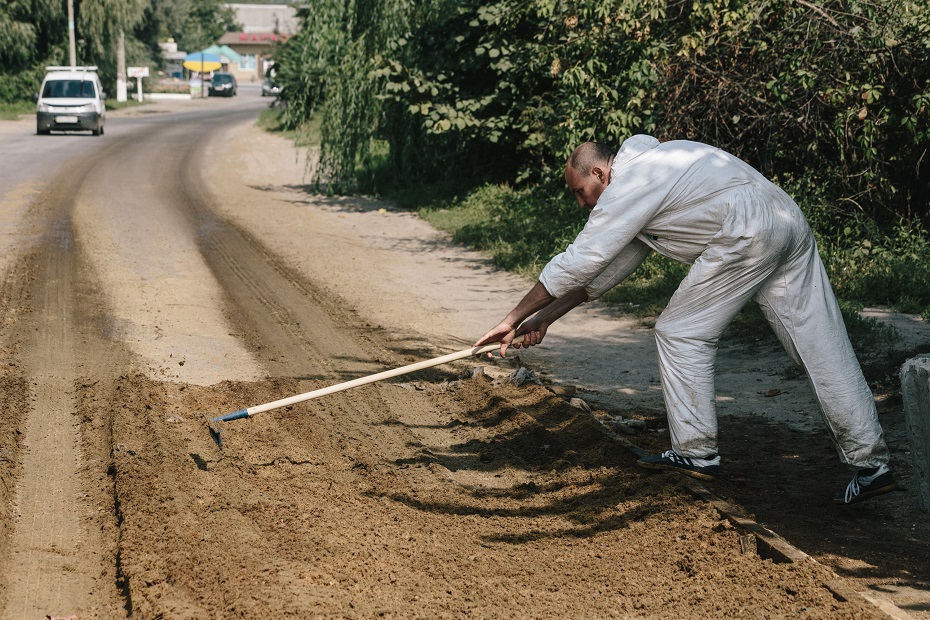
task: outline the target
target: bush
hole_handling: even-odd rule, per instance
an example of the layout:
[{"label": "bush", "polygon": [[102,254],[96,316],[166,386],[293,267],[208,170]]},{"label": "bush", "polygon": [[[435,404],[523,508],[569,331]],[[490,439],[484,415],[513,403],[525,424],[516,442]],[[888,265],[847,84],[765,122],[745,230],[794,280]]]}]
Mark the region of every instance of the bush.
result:
[{"label": "bush", "polygon": [[918,222],[901,220],[889,234],[882,233],[873,221],[860,218],[851,222],[840,222],[831,230],[820,234],[819,246],[835,289],[841,297],[860,304],[892,306],[902,312],[918,314],[930,319],[930,241],[927,232]]},{"label": "bush", "polygon": [[36,105],[31,102],[20,101],[13,103],[6,103],[0,102],[0,120],[17,120],[22,115],[34,115],[36,110]]},{"label": "bush", "polygon": [[507,185],[485,185],[475,190],[462,199],[453,201],[444,206],[428,208],[420,211],[424,218],[438,228],[451,233],[456,241],[486,252],[497,267],[517,272],[529,277],[536,277],[549,259],[563,250],[584,226],[585,216],[562,190],[554,194],[535,189],[517,190]]},{"label": "bush", "polygon": [[34,68],[36,69],[13,74],[0,74],[0,102],[5,102],[10,103],[20,101],[31,101],[40,88],[45,72],[44,68]]},{"label": "bush", "polygon": [[152,93],[181,94],[190,93],[190,86],[188,82],[159,80],[143,81],[143,92]]}]

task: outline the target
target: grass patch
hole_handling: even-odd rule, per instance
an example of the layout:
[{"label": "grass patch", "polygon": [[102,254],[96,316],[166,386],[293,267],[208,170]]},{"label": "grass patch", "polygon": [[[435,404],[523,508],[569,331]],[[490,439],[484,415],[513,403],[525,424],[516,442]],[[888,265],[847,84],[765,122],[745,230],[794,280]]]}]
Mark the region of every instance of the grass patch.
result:
[{"label": "grass patch", "polygon": [[260,113],[257,126],[266,131],[278,134],[294,142],[296,147],[304,147],[319,146],[321,141],[320,114],[315,115],[309,122],[298,128],[289,128],[283,107],[270,107]]},{"label": "grass patch", "polygon": [[[388,143],[378,143],[370,151],[373,160],[366,166],[359,165],[360,186],[388,199],[404,210],[414,210],[435,228],[447,232],[457,242],[486,254],[495,266],[535,281],[544,265],[572,242],[585,223],[588,212],[578,209],[564,187],[557,185],[516,189],[508,185],[487,184],[475,186],[474,180],[446,174],[435,183],[405,184],[390,174]],[[840,302],[849,335],[857,352],[866,351],[874,359],[897,350],[896,330],[878,321],[863,318],[858,314],[863,306],[880,306],[930,318],[930,236],[917,221],[902,221],[890,231],[863,219],[829,220],[827,211],[814,195],[807,200],[815,209],[808,213],[825,264]],[[629,278],[600,298],[604,302],[641,319],[645,325],[653,325],[690,267],[654,253]],[[751,301],[735,318],[725,337],[748,341],[775,337],[757,305]],[[282,118],[271,111],[262,116],[266,123],[282,125]],[[889,369],[896,361],[888,361],[881,372]]]},{"label": "grass patch", "polygon": [[653,251],[631,276],[603,295],[601,301],[615,306],[640,318],[646,324],[652,326],[655,320],[665,307],[681,281],[686,275],[690,266],[674,261]]},{"label": "grass patch", "polygon": [[854,301],[862,305],[888,306],[905,313],[920,315],[930,321],[930,236],[917,220],[900,220],[889,232],[881,231],[875,223],[860,218],[827,228],[827,232],[819,235],[819,246],[834,287],[842,298]]},{"label": "grass patch", "polygon": [[[452,174],[443,176],[435,183],[419,183],[411,187],[397,187],[389,173],[385,172],[375,181],[382,190],[381,195],[402,210],[422,211],[423,215],[428,215],[451,230],[469,224],[481,224],[484,216],[469,214],[471,207],[459,208],[459,204],[474,188],[476,184],[473,180]],[[436,223],[434,227],[441,228]],[[457,218],[462,221],[457,223]]]},{"label": "grass patch", "polygon": [[127,101],[121,102],[115,99],[106,98],[105,105],[107,110],[118,110],[143,106],[152,104],[148,101],[140,102],[130,97],[127,97]]},{"label": "grass patch", "polygon": [[36,103],[25,101],[19,101],[11,103],[0,102],[0,120],[18,120],[21,115],[34,115],[36,110]]},{"label": "grass patch", "polygon": [[530,278],[535,278],[549,259],[564,249],[584,226],[584,214],[570,203],[560,192],[545,192],[541,190],[516,190],[506,185],[485,185],[460,198],[456,198],[419,209],[420,215],[434,226],[451,234],[456,241],[482,251],[489,255],[494,265]]}]

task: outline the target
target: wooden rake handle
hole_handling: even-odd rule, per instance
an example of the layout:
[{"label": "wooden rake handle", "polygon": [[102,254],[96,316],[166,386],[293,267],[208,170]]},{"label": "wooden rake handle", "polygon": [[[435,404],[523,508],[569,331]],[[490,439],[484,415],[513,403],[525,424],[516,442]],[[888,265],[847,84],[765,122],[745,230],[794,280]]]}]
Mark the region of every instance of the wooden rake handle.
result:
[{"label": "wooden rake handle", "polygon": [[[463,350],[453,353],[345,382],[240,410],[221,416],[211,418],[211,422],[222,422],[254,416],[259,413],[313,399],[424,369],[499,349],[501,343],[493,343],[477,347]],[[522,342],[522,337],[514,340],[512,344]]]}]

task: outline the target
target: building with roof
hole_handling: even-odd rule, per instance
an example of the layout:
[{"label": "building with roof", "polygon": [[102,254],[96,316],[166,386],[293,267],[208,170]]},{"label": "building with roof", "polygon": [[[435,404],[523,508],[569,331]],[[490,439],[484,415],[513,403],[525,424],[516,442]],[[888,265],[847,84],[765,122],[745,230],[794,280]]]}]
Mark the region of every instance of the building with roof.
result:
[{"label": "building with roof", "polygon": [[[236,16],[236,20],[243,28],[241,32],[226,32],[215,45],[230,50],[238,56],[237,60],[228,64],[229,72],[234,73],[239,81],[261,81],[273,64],[271,58],[273,46],[285,42],[291,36],[297,33],[300,25],[296,9],[288,4],[252,4],[230,3],[225,6],[232,8]],[[226,56],[232,58],[231,54]]]}]

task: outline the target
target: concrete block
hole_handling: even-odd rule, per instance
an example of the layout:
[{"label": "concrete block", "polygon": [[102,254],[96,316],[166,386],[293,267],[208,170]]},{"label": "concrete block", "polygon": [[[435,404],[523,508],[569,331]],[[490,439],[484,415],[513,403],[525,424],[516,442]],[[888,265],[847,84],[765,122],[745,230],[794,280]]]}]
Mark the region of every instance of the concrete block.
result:
[{"label": "concrete block", "polygon": [[923,511],[930,512],[930,355],[922,355],[906,361],[900,371],[904,409],[914,471],[914,483],[919,506]]}]

